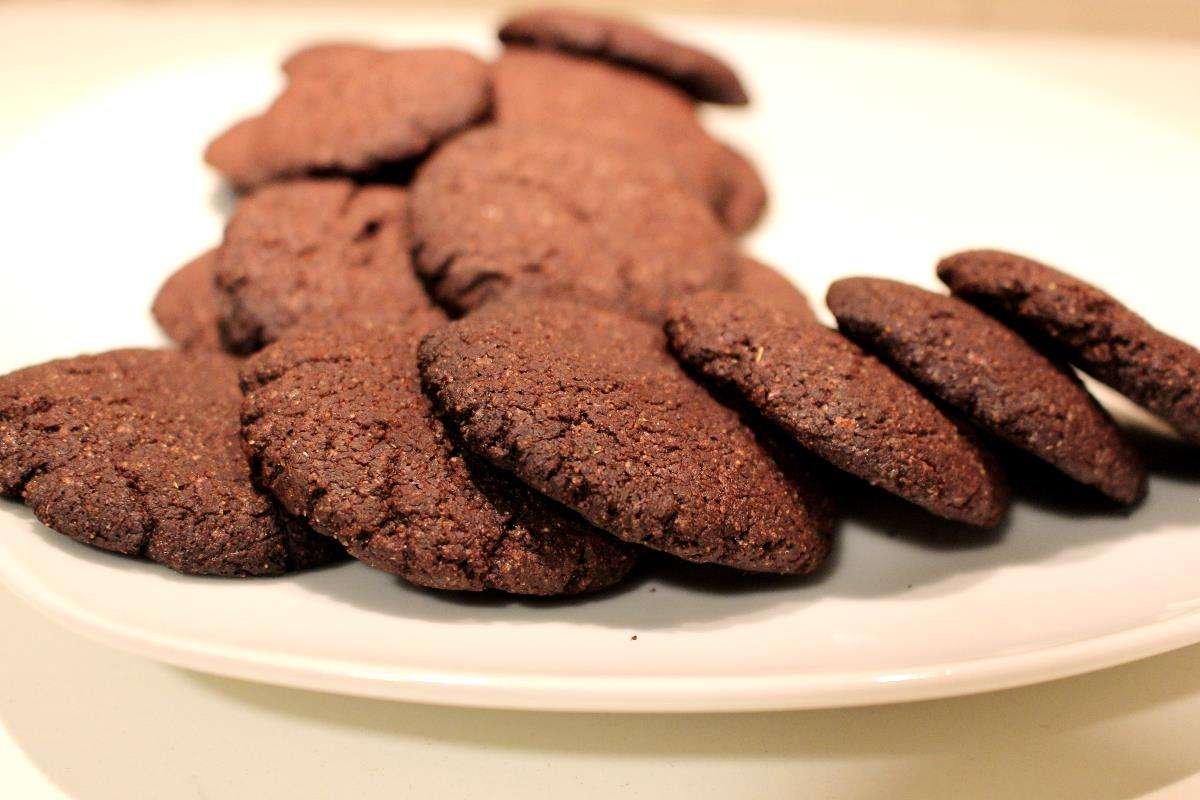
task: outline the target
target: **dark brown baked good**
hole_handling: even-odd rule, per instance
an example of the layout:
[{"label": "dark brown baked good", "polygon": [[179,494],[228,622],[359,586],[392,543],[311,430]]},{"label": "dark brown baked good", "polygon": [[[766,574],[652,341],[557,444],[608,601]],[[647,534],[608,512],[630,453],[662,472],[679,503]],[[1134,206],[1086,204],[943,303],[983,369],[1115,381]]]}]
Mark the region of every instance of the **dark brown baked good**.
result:
[{"label": "dark brown baked good", "polygon": [[318,531],[334,537],[357,559],[420,585],[440,589],[479,591],[489,589],[532,595],[574,594],[603,588],[617,582],[635,563],[635,551],[487,465],[465,456],[437,419],[421,389],[415,358],[419,338],[444,318],[428,311],[395,325],[346,327],[333,331],[303,332],[285,339],[251,357],[243,371],[244,390],[243,433],[259,480],[291,512],[303,517]]},{"label": "dark brown baked good", "polygon": [[171,274],[160,288],[154,299],[151,310],[153,316],[166,335],[183,349],[217,350],[221,348],[217,317],[217,306],[214,283],[215,249],[205,252]]},{"label": "dark brown baked good", "polygon": [[733,290],[764,304],[775,306],[797,315],[815,321],[816,317],[806,295],[783,274],[771,266],[748,256],[742,256],[738,263],[738,274]]},{"label": "dark brown baked good", "polygon": [[337,43],[306,48],[286,61],[287,86],[264,113],[237,123],[208,145],[204,159],[237,187],[247,188],[282,177],[331,172],[358,174],[371,172],[391,163],[421,155],[437,143],[486,115],[489,107],[488,67],[469,53],[450,49],[381,50],[361,45]]},{"label": "dark brown baked good", "polygon": [[522,13],[508,20],[500,29],[499,36],[502,41],[562,50],[605,59],[642,70],[675,83],[699,100],[743,106],[749,101],[745,88],[731,67],[710,53],[672,40],[630,20],[564,8],[543,8]]},{"label": "dark brown baked good", "polygon": [[1009,492],[998,466],[979,444],[910,385],[841,335],[804,317],[733,294],[703,293],[676,303],[665,324],[671,349],[686,364],[721,387],[728,388],[810,450],[840,468],[946,518],[981,526],[997,525],[1006,510]]},{"label": "dark brown baked good", "polygon": [[766,188],[753,165],[740,153],[710,136],[701,125],[692,101],[673,87],[634,71],[596,60],[548,51],[509,47],[493,65],[494,119],[499,123],[554,130],[605,140],[635,150],[638,158],[660,160],[672,165],[685,185],[710,205],[726,227],[735,233],[747,230],[757,221],[767,202]]},{"label": "dark brown baked good", "polygon": [[1200,350],[1162,332],[1108,294],[1090,284],[1028,258],[993,250],[963,252],[943,259],[938,266],[938,275],[957,295],[1012,323],[1063,352],[1072,363],[1168,421],[1189,441],[1200,444]]},{"label": "dark brown baked good", "polygon": [[963,301],[890,280],[871,278],[850,278],[835,282],[828,291],[827,302],[844,333],[987,431],[1041,458],[1075,479],[1096,488],[1118,502],[1132,504],[1144,494],[1146,473],[1136,452],[1124,441],[1114,423],[1069,370],[1049,360],[1008,328]]},{"label": "dark brown baked good", "polygon": [[698,562],[712,562],[755,572],[804,573],[819,567],[828,553],[832,511],[823,490],[795,464],[778,461],[738,417],[685,375],[665,351],[661,330],[611,313],[561,302],[495,302],[467,317],[431,332],[420,345],[419,360],[424,384],[442,413],[459,428],[470,449],[616,536]]},{"label": "dark brown baked good", "polygon": [[297,327],[368,321],[391,322],[432,306],[411,264],[407,193],[402,188],[389,186],[360,186],[346,179],[303,179],[264,186],[242,199],[230,220],[216,258],[215,280],[221,336],[227,348],[236,353],[250,353]]},{"label": "dark brown baked good", "polygon": [[417,266],[437,300],[455,312],[466,312],[517,284],[546,286],[596,297],[646,319],[660,319],[666,303],[677,295],[702,289],[728,287],[735,276],[733,244],[706,207],[677,183],[669,166],[637,159],[625,151],[588,138],[554,131],[507,126],[473,129],[444,146],[422,166],[411,189],[411,215]]},{"label": "dark brown baked good", "polygon": [[271,500],[251,486],[248,463],[241,450],[238,429],[239,394],[235,362],[216,353],[144,350],[122,350],[49,362],[0,377],[0,494],[23,500],[44,524],[74,539],[105,550],[144,557],[184,573],[228,576],[273,575],[327,562],[340,552],[336,546],[278,510]]}]

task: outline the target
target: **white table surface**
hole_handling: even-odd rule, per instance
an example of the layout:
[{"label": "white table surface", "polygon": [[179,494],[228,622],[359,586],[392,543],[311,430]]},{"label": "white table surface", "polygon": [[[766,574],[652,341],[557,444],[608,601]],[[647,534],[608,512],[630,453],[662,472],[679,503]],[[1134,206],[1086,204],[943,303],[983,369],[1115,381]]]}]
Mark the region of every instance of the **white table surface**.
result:
[{"label": "white table surface", "polygon": [[[219,679],[156,664],[93,644],[51,624],[0,588],[0,797],[159,798],[487,797],[530,796],[573,797],[1084,798],[1200,797],[1200,646],[1074,679],[968,698],[855,710],[715,716],[602,716],[458,710],[347,698]],[[377,5],[361,14],[310,7],[292,14],[279,8],[247,12],[219,6],[33,5],[0,2],[0,148],[70,105],[131,75],[214,48],[244,49],[256,37],[364,28],[389,9]],[[1200,48],[1194,44],[957,34],[969,45],[989,47],[1065,79],[1088,81],[1108,97],[1118,96],[1190,136],[1200,135]]]}]

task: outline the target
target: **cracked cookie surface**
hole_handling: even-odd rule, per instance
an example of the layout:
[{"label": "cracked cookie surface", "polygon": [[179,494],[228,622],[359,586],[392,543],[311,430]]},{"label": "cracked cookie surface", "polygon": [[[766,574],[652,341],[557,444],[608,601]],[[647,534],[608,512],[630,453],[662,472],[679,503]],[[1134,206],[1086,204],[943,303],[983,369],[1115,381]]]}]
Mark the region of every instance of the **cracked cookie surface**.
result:
[{"label": "cracked cookie surface", "polygon": [[1002,251],[980,250],[951,255],[938,263],[938,275],[953,293],[1006,320],[1062,353],[1066,359],[1172,424],[1187,440],[1200,445],[1200,349],[1155,329],[1149,322],[1097,287],[1034,260]]},{"label": "cracked cookie surface", "polygon": [[250,358],[243,371],[243,433],[260,484],[268,488],[289,511],[305,518],[314,529],[338,539],[355,558],[417,584],[440,589],[477,591],[487,589],[531,595],[574,594],[603,588],[619,581],[635,563],[635,551],[493,468],[465,454],[437,418],[421,388],[415,354],[420,337],[445,319],[430,311],[397,325],[355,326],[288,337]]},{"label": "cracked cookie surface", "polygon": [[595,140],[554,131],[508,126],[484,128],[466,133],[443,147],[421,168],[411,190],[411,214],[417,266],[437,299],[453,311],[465,313],[518,284],[549,287],[567,293],[577,291],[643,318],[658,320],[672,297],[706,288],[727,288],[737,275],[732,243],[706,206],[678,183],[670,166],[632,157],[631,153]]},{"label": "cracked cookie surface", "polygon": [[522,302],[498,302],[428,334],[420,348],[421,374],[440,411],[457,425],[468,447],[616,536],[688,559],[756,571],[803,574],[817,568],[828,555],[833,512],[825,492],[803,466],[773,451],[744,425],[737,413],[717,402],[682,371],[667,352],[661,330],[611,313],[557,301]]},{"label": "cracked cookie surface", "polygon": [[997,525],[1007,508],[1008,489],[997,463],[972,437],[890,369],[837,332],[795,314],[731,294],[704,293],[675,304],[665,325],[672,350],[683,362],[719,386],[734,390],[742,399],[808,449],[843,470],[910,501],[941,517],[978,526]]},{"label": "cracked cookie surface", "polygon": [[50,362],[0,376],[0,494],[21,499],[47,526],[74,539],[105,550],[144,557],[184,573],[229,576],[278,574],[327,562],[341,551],[277,509],[274,503],[252,486],[238,431],[239,394],[235,362],[220,354],[148,350],[120,350]]},{"label": "cracked cookie surface", "polygon": [[891,280],[871,278],[849,278],[835,282],[828,291],[827,303],[843,332],[984,429],[1050,463],[1069,476],[1100,491],[1119,503],[1135,503],[1145,491],[1145,471],[1136,452],[1124,441],[1115,424],[1068,369],[1047,359],[1011,330],[964,301]]},{"label": "cracked cookie surface", "polygon": [[237,123],[208,145],[204,159],[238,188],[249,188],[278,178],[330,172],[362,174],[420,155],[439,142],[486,115],[491,101],[487,66],[469,53],[450,49],[381,50],[363,45],[333,43],[309,47],[291,56],[283,66],[288,80],[285,89],[263,113]]},{"label": "cracked cookie surface", "polygon": [[265,186],[242,199],[230,220],[221,246],[217,249],[214,275],[221,337],[227,349],[240,354],[251,353],[299,326],[395,321],[432,306],[415,272],[411,260],[407,193],[399,187],[376,185],[361,186],[346,179],[304,179]]}]

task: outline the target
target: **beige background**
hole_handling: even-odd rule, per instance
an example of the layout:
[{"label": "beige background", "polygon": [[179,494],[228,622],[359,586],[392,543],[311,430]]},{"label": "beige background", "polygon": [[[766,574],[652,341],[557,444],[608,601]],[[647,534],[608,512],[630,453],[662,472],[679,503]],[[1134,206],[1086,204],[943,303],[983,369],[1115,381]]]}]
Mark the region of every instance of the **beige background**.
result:
[{"label": "beige background", "polygon": [[[1200,646],[1065,682],[968,698],[870,709],[728,716],[598,716],[466,711],[354,699],[229,681],[170,668],[102,648],[54,626],[0,589],[0,796],[17,798],[420,797],[886,798],[1200,797]],[[1062,41],[1073,55],[1046,67],[1103,76],[1103,90],[1136,97],[1146,113],[1161,114],[1200,132],[1195,87],[1179,86],[1172,65],[1180,57],[1196,63],[1197,4],[1189,2],[1010,3],[977,1],[920,3],[760,1],[754,5],[813,18],[939,26],[946,35],[1011,35],[1013,52],[1020,51],[1031,28],[1037,37],[1060,36],[1065,27],[1122,41]],[[191,15],[233,14],[232,7],[213,4],[0,4],[0,147],[110,81],[176,57]],[[1120,52],[1119,66],[1105,72],[1106,54]],[[1079,54],[1103,46],[1090,62]]]}]

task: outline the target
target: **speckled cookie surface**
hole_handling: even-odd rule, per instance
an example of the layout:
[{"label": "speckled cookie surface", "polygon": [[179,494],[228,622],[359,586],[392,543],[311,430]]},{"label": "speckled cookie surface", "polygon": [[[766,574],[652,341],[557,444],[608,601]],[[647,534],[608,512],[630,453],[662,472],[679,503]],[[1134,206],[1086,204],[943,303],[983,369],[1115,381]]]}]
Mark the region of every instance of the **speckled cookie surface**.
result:
[{"label": "speckled cookie surface", "polygon": [[469,53],[448,49],[379,50],[367,46],[337,43],[310,47],[292,56],[284,65],[288,85],[264,113],[237,123],[207,146],[205,160],[238,187],[247,188],[281,177],[324,172],[365,173],[417,155],[487,114],[490,96],[487,66]]},{"label": "speckled cookie surface", "polygon": [[798,464],[777,460],[731,410],[719,404],[674,363],[657,328],[612,314],[563,303],[538,303],[497,303],[429,334],[419,350],[423,381],[441,412],[458,426],[469,448],[618,537],[692,560],[757,571],[804,574],[820,565],[828,553],[831,510],[823,491]]},{"label": "speckled cookie surface", "polygon": [[465,456],[436,418],[421,388],[415,353],[420,336],[444,320],[430,311],[397,325],[359,326],[290,337],[253,356],[244,369],[244,436],[261,484],[269,488],[288,510],[307,519],[314,529],[334,537],[361,561],[423,586],[456,590],[493,590],[536,595],[574,594],[610,586],[626,574],[636,560],[634,550],[487,465]]},{"label": "speckled cookie surface", "polygon": [[166,335],[183,349],[217,350],[221,348],[217,317],[217,305],[214,285],[215,249],[202,254],[171,274],[160,288],[154,299],[151,311],[155,319]]},{"label": "speckled cookie surface", "polygon": [[668,166],[634,158],[626,151],[583,137],[552,131],[507,126],[476,129],[448,143],[423,165],[411,187],[411,215],[417,267],[440,302],[455,311],[468,311],[517,284],[548,286],[594,296],[644,319],[660,319],[667,302],[675,296],[702,289],[728,287],[735,276],[734,250],[727,235],[705,205],[679,185]]},{"label": "speckled cookie surface", "polygon": [[265,186],[244,198],[234,212],[216,256],[215,277],[219,323],[223,342],[233,353],[251,353],[299,326],[339,323],[396,321],[432,305],[417,277],[411,261],[407,193],[402,188],[387,186],[360,186],[346,179],[303,179]]},{"label": "speckled cookie surface", "polygon": [[990,526],[999,522],[1007,506],[1007,485],[992,458],[953,421],[887,367],[832,329],[737,295],[707,293],[676,303],[665,325],[672,350],[684,362],[716,384],[736,391],[744,400],[810,450],[840,468],[946,518],[975,525]]},{"label": "speckled cookie surface", "polygon": [[960,253],[940,261],[937,274],[957,295],[1053,344],[1080,368],[1162,417],[1193,443],[1200,443],[1200,350],[1162,332],[1099,288],[1031,259],[998,251],[983,250]]},{"label": "speckled cookie surface", "polygon": [[765,186],[752,163],[730,146],[720,143],[704,130],[688,97],[673,87],[634,71],[600,61],[565,54],[517,47],[507,49],[493,66],[494,116],[498,123],[559,130],[574,134],[603,139],[638,150],[639,158],[660,160],[670,164],[687,187],[708,203],[729,231],[744,232],[756,222],[768,201]]},{"label": "speckled cookie surface", "polygon": [[509,19],[500,29],[499,36],[502,41],[562,50],[606,59],[643,70],[675,83],[699,100],[744,106],[749,100],[746,90],[732,68],[714,55],[697,48],[674,41],[630,20],[569,9],[547,8],[528,11]]},{"label": "speckled cookie surface", "polygon": [[1041,355],[1013,331],[963,301],[890,280],[852,277],[833,283],[826,299],[844,333],[986,430],[1038,456],[1080,482],[1091,485],[1118,502],[1131,503],[1141,498],[1145,488],[1145,472],[1135,451],[1122,438],[1114,423],[1070,372]]},{"label": "speckled cookie surface", "polygon": [[143,350],[123,350],[44,363],[0,377],[0,494],[21,499],[48,526],[74,539],[105,550],[144,557],[184,573],[230,576],[278,574],[332,560],[339,550],[332,543],[278,510],[275,504],[251,485],[249,466],[240,446],[238,419],[240,400],[235,362],[220,354]]},{"label": "speckled cookie surface", "polygon": [[776,269],[751,257],[743,256],[738,261],[738,276],[732,290],[765,304],[780,308],[790,313],[815,321],[816,317],[806,295],[783,274]]}]

